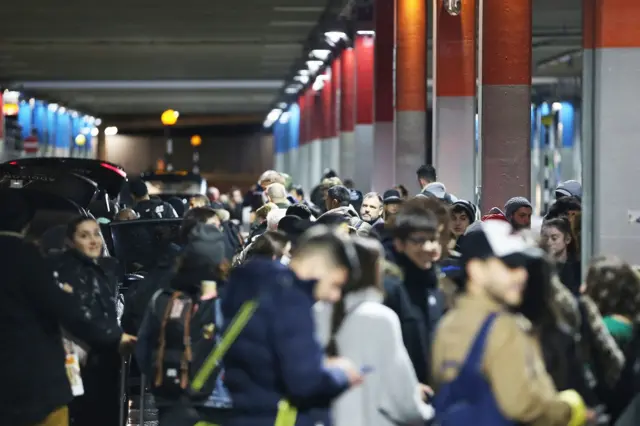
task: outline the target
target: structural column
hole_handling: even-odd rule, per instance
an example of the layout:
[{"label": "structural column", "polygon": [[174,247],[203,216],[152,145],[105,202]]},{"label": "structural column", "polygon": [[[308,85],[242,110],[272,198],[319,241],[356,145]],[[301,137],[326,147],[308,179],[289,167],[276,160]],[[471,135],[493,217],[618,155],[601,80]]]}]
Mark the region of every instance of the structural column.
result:
[{"label": "structural column", "polygon": [[373,88],[374,78],[373,74],[374,54],[374,39],[372,34],[357,34],[354,44],[356,69],[356,112],[355,135],[355,175],[353,176],[356,188],[366,193],[370,191],[372,181],[373,165]]},{"label": "structural column", "polygon": [[394,55],[395,33],[395,1],[376,1],[374,7],[375,44],[374,49],[374,132],[373,165],[372,171],[373,177],[372,187],[374,191],[381,192],[393,187],[395,183],[395,159],[394,104]]},{"label": "structural column", "polygon": [[462,0],[462,9],[459,16],[451,16],[445,8],[442,0],[437,0],[435,13],[437,13],[434,31],[435,61],[433,116],[433,152],[439,179],[445,183],[448,191],[463,199],[476,202],[475,175],[476,153],[475,144],[476,82],[476,0]]},{"label": "structural column", "polygon": [[288,149],[286,169],[293,179],[294,183],[300,183],[298,154],[300,137],[300,108],[299,104],[292,104],[289,109],[289,136],[287,140],[288,144],[287,151]]},{"label": "structural column", "polygon": [[329,166],[332,169],[340,176],[340,140],[339,136],[340,132],[340,116],[339,112],[340,105],[341,83],[341,58],[337,57],[332,63],[331,68],[330,93],[330,118],[331,134],[329,142],[330,149]]},{"label": "structural column", "polygon": [[331,167],[331,144],[333,131],[332,126],[333,117],[332,116],[332,90],[331,81],[332,77],[330,68],[324,73],[324,84],[320,92],[322,115],[322,128],[320,129],[321,145],[321,158],[322,156],[321,166],[323,170]]},{"label": "structural column", "polygon": [[285,146],[286,142],[285,138],[286,130],[286,124],[282,123],[281,121],[277,121],[273,126],[273,131],[274,163],[274,167],[276,171],[288,173],[288,170],[286,170],[285,161]]},{"label": "structural column", "polygon": [[519,0],[515,2],[506,2],[502,0],[483,0],[481,58],[481,107],[479,111],[481,163],[481,207],[483,214],[495,206],[502,207],[509,198],[516,196],[530,197],[530,135],[531,131],[530,118],[531,98],[532,0]]},{"label": "structural column", "polygon": [[354,134],[355,120],[355,70],[354,49],[348,48],[343,51],[341,58],[341,63],[342,67],[341,76],[340,113],[340,176],[343,180],[349,178],[353,179],[355,172],[355,138]]},{"label": "structural column", "polygon": [[322,176],[322,142],[322,130],[324,122],[323,115],[323,109],[321,93],[309,88],[310,101],[309,101],[312,106],[310,113],[310,131],[311,135],[310,152],[310,163],[308,163],[310,167],[310,188],[314,187],[320,183]]},{"label": "structural column", "polygon": [[416,171],[426,160],[426,146],[427,74],[427,9],[426,0],[396,0],[396,106],[395,183],[406,185],[410,192],[417,193],[420,189],[417,182]]},{"label": "structural column", "polygon": [[299,101],[300,111],[299,140],[298,163],[296,168],[297,172],[297,179],[300,185],[301,185],[307,194],[310,189],[310,152],[309,148],[310,136],[310,124],[311,118],[309,113],[311,109],[310,100],[308,93],[311,89],[307,89],[301,93]]},{"label": "structural column", "polygon": [[583,0],[584,18],[583,113],[583,187],[582,242],[585,258],[592,254],[616,255],[633,264],[640,263],[640,253],[637,248],[640,241],[640,194],[637,189],[640,173],[637,160],[639,150],[637,140],[640,128],[637,112],[637,100],[640,96],[640,87],[637,83],[640,79],[640,4],[631,0]]}]

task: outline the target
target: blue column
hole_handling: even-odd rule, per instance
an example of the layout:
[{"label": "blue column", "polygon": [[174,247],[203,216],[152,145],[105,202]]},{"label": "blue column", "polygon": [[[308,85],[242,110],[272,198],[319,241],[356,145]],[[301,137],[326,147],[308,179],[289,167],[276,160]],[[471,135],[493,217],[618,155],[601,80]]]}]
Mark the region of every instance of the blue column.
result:
[{"label": "blue column", "polygon": [[287,138],[287,168],[292,176],[292,178],[295,183],[300,183],[300,177],[298,157],[298,153],[300,137],[300,109],[297,103],[290,106],[289,113],[288,130],[289,134]]},{"label": "blue column", "polygon": [[20,101],[19,107],[18,118],[18,122],[22,129],[22,138],[24,139],[30,135],[33,124],[33,110],[29,103],[25,101]]}]

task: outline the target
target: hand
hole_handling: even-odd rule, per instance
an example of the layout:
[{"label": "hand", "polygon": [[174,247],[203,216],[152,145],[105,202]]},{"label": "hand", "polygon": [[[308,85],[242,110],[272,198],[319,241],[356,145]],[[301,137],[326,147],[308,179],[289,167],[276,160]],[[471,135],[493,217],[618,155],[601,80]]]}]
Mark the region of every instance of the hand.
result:
[{"label": "hand", "polygon": [[426,401],[430,398],[434,396],[434,392],[432,388],[431,388],[427,385],[420,383],[418,383],[418,389],[421,395],[423,400]]},{"label": "hand", "polygon": [[329,358],[325,361],[326,365],[330,367],[335,367],[340,369],[344,371],[348,378],[351,387],[360,385],[363,381],[363,376],[361,373],[360,369],[355,366],[351,361],[345,358],[339,357]]},{"label": "hand", "polygon": [[597,424],[598,416],[598,414],[596,410],[592,409],[587,409],[586,412],[586,422],[585,424],[589,425],[593,425]]},{"label": "hand", "polygon": [[137,341],[137,337],[124,333],[121,335],[121,340],[119,344],[119,352],[123,355],[128,355],[132,352],[135,345]]}]

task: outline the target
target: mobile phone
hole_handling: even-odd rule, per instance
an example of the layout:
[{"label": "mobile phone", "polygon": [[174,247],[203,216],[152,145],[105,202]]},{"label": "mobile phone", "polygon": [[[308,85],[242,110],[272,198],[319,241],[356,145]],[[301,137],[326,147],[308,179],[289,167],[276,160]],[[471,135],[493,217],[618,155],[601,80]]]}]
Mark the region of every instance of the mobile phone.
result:
[{"label": "mobile phone", "polygon": [[361,374],[365,375],[370,373],[374,371],[374,369],[372,366],[368,365],[365,365],[361,367]]}]

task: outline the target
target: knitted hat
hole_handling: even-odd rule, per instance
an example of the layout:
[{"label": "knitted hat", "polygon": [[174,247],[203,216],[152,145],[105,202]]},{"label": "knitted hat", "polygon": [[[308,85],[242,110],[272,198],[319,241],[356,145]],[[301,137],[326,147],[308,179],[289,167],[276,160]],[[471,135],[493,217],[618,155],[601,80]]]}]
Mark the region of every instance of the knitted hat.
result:
[{"label": "knitted hat", "polygon": [[459,200],[454,202],[452,208],[453,211],[457,210],[461,210],[465,212],[469,219],[470,223],[473,223],[476,219],[476,214],[477,210],[475,205],[470,202],[466,200]]},{"label": "knitted hat", "polygon": [[519,208],[524,207],[533,208],[529,200],[523,197],[513,197],[505,203],[504,209],[505,215],[507,219],[511,219],[513,215]]}]

